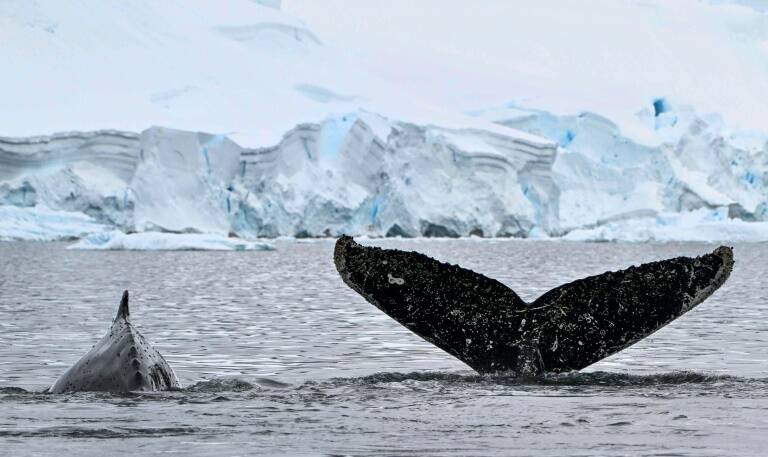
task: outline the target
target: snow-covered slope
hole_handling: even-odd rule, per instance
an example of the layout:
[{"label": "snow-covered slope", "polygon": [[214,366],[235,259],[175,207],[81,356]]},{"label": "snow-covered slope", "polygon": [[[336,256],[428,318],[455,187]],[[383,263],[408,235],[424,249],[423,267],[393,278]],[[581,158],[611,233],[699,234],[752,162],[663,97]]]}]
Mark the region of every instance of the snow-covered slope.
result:
[{"label": "snow-covered slope", "polygon": [[329,47],[299,19],[276,8],[279,3],[232,0],[223,5],[205,0],[100,0],[44,1],[8,0],[0,3],[0,64],[15,71],[0,72],[2,122],[0,136],[29,136],[64,131],[90,131],[110,129],[138,132],[155,125],[227,135],[242,145],[253,147],[275,145],[286,132],[304,122],[319,122],[331,113],[344,113],[364,106],[402,120],[462,125],[466,122],[493,127],[449,110],[438,110],[411,90],[393,85],[366,70],[334,47]]},{"label": "snow-covered slope", "polygon": [[0,60],[5,68],[14,68],[0,73],[0,85],[6,92],[0,99],[0,112],[14,114],[4,116],[1,134],[17,136],[76,130],[118,129],[138,132],[152,125],[164,125],[211,132],[236,132],[251,144],[272,144],[297,123],[322,117],[326,111],[322,103],[313,102],[297,86],[322,87],[323,70],[328,62],[319,39],[299,21],[277,10],[249,0],[232,0],[224,7],[216,2],[176,0],[122,2],[118,0],[92,1],[85,0],[29,2],[25,0],[10,0],[0,3]]},{"label": "snow-covered slope", "polygon": [[[284,0],[215,2],[170,0],[75,0],[71,2],[8,0],[0,5],[0,63],[14,71],[0,72],[0,136],[0,237],[50,239],[106,230],[196,232],[244,237],[333,235],[343,232],[372,235],[483,236],[556,236],[575,231],[588,239],[641,239],[627,228],[636,223],[647,233],[670,224],[682,227],[672,238],[695,238],[692,220],[731,225],[717,237],[729,238],[735,229],[759,240],[768,205],[768,12],[747,1],[595,1],[586,6],[575,2],[487,2],[481,7],[466,1],[370,2]],[[47,224],[59,220],[61,231]]]},{"label": "snow-covered slope", "polygon": [[574,115],[584,111],[596,113],[615,122],[625,134],[651,141],[653,135],[635,115],[642,109],[651,107],[655,99],[665,97],[694,108],[700,113],[719,113],[730,129],[766,131],[765,121],[768,117],[768,1],[762,0],[590,0],[586,2],[563,0],[508,1],[492,0],[481,3],[463,0],[391,0],[386,2],[333,0],[285,0],[284,9],[302,17],[327,46],[336,46],[366,69],[447,109],[469,111],[510,103],[559,115]]}]

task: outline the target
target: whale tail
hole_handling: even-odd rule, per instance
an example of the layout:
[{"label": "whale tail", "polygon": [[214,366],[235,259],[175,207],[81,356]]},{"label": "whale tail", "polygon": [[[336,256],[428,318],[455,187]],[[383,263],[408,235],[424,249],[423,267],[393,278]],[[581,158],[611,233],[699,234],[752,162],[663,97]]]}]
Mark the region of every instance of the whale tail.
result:
[{"label": "whale tail", "polygon": [[531,304],[530,320],[536,323],[535,339],[547,371],[565,371],[582,369],[643,339],[701,303],[723,285],[730,275],[734,264],[732,248],[720,246],[711,253],[694,258],[680,257],[634,266],[621,271],[605,273],[577,280],[560,286],[544,294]]},{"label": "whale tail", "polygon": [[342,236],[336,243],[334,258],[336,267],[344,282],[368,301],[413,332],[459,359],[480,373],[510,371],[525,375],[537,374],[544,371],[559,372],[582,369],[646,337],[702,302],[726,281],[733,267],[732,248],[721,246],[711,253],[696,258],[678,257],[580,279],[553,289],[528,304],[506,285],[473,271],[432,259],[420,253],[361,246],[348,236]]},{"label": "whale tail", "polygon": [[130,314],[129,309],[129,293],[127,289],[123,293],[115,320],[116,321],[120,319],[128,319]]}]

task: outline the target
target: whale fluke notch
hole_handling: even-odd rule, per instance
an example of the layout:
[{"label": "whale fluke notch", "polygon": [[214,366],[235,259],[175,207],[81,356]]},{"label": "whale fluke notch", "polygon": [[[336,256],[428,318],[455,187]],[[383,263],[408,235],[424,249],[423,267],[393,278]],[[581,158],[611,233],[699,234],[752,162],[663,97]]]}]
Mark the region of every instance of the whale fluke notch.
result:
[{"label": "whale fluke notch", "polygon": [[164,358],[133,325],[129,319],[129,292],[124,290],[117,314],[108,331],[97,344],[71,367],[50,387],[49,392],[58,393],[77,391],[106,391],[115,392],[172,390],[180,388],[180,384],[175,374]]},{"label": "whale fluke notch", "polygon": [[361,246],[347,235],[337,239],[333,260],[343,281],[368,301],[413,332],[459,359],[480,373],[512,371],[522,375],[535,375],[546,371],[559,372],[582,369],[641,340],[705,300],[727,280],[734,264],[732,248],[721,246],[711,253],[696,258],[679,257],[588,277],[560,286],[544,294],[532,303],[526,303],[511,289],[495,280],[459,266],[440,262],[420,253]]},{"label": "whale fluke notch", "polygon": [[117,314],[115,320],[122,318],[124,319],[128,319],[130,314],[129,309],[129,294],[128,290],[124,290],[119,306]]}]

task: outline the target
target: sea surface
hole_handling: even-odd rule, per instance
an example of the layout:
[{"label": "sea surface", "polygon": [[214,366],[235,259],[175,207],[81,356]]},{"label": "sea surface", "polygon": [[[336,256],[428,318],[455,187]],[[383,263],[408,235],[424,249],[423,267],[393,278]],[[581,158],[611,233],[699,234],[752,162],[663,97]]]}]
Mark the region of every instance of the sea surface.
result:
[{"label": "sea surface", "polygon": [[[481,376],[391,320],[342,283],[332,263],[332,240],[313,241],[277,241],[273,252],[103,252],[66,250],[67,243],[0,243],[0,456],[209,455],[350,455],[719,456],[768,455],[768,244],[735,245],[735,268],[729,281],[706,302],[647,339],[583,371],[524,381],[510,376]],[[527,300],[570,280],[647,261],[710,252],[716,245],[688,243],[658,244],[598,244],[513,240],[365,240],[361,243],[419,251],[497,278]],[[101,393],[47,394],[42,392],[104,334],[115,315],[122,289],[131,290],[131,320],[168,360],[185,387],[179,392],[116,394]]]}]

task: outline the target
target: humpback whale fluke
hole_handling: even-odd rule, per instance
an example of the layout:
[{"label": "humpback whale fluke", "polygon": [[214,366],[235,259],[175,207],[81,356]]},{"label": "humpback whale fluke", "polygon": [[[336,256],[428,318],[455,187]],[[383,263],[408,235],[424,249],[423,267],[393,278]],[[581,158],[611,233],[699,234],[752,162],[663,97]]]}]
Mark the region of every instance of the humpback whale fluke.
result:
[{"label": "humpback whale fluke", "polygon": [[181,387],[174,372],[163,357],[139,332],[129,320],[129,295],[127,290],[123,292],[117,314],[107,334],[85,355],[70,368],[50,387],[49,392],[58,393],[73,391],[107,391],[116,392],[173,390]]},{"label": "humpback whale fluke", "polygon": [[337,269],[344,282],[368,301],[413,332],[459,359],[480,373],[511,371],[524,375],[579,370],[629,346],[654,332],[702,302],[721,286],[729,276],[734,263],[732,249],[723,245],[711,253],[696,258],[682,257],[648,263],[577,280],[551,290],[531,303],[526,303],[512,290],[498,281],[455,265],[440,262],[420,253],[361,246],[348,236],[343,236],[336,241],[334,260]]}]

